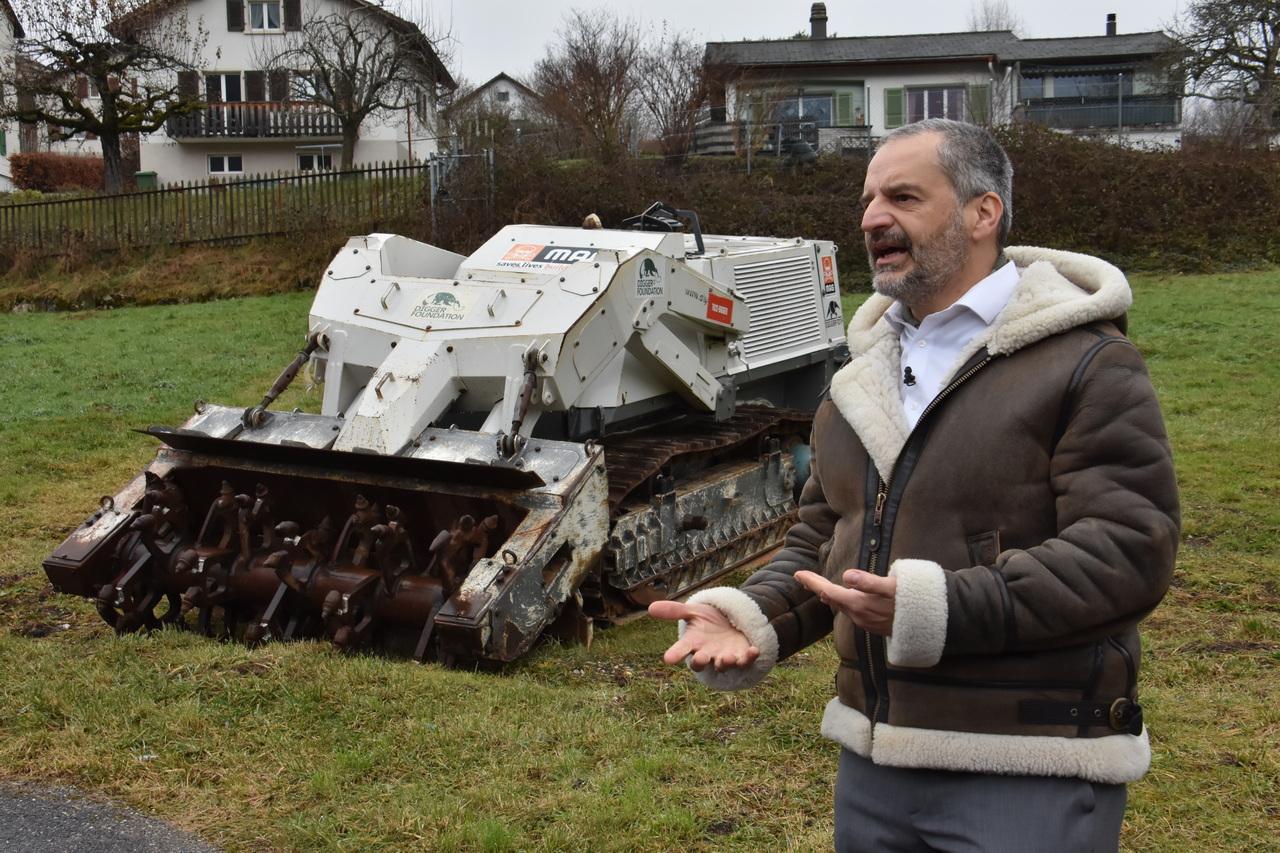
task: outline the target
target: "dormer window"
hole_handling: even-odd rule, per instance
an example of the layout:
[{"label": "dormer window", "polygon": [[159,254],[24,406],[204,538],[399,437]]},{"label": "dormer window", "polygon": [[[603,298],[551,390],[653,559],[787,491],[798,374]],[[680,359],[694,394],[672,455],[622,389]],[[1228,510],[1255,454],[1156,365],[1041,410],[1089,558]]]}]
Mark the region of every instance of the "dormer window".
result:
[{"label": "dormer window", "polygon": [[249,30],[261,32],[278,32],[283,29],[282,20],[281,0],[249,0],[248,4],[249,16]]}]

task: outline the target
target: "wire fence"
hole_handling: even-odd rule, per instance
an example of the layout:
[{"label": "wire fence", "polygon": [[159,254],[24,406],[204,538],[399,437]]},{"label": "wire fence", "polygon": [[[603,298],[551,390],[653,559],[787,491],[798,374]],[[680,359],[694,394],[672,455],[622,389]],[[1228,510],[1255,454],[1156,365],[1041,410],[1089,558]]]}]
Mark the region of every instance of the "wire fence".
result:
[{"label": "wire fence", "polygon": [[430,204],[430,186],[434,160],[421,163],[381,163],[340,171],[319,171],[285,175],[261,175],[216,182],[178,182],[159,189],[0,205],[0,245],[30,250],[40,254],[56,254],[73,248],[122,249],[161,245],[228,242],[298,233],[323,225],[366,225],[419,213]]}]

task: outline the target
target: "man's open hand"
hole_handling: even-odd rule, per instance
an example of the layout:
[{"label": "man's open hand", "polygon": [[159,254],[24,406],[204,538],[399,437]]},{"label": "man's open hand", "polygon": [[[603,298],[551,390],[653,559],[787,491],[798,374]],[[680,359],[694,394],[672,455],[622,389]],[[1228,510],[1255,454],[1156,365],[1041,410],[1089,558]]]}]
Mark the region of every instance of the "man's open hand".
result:
[{"label": "man's open hand", "polygon": [[701,671],[710,665],[722,672],[731,668],[744,668],[751,665],[759,655],[759,651],[742,632],[735,628],[718,608],[705,604],[689,604],[673,601],[656,601],[648,607],[649,616],[668,621],[684,620],[686,624],[684,635],[666,650],[662,659],[668,664],[677,664],[688,657],[690,667],[696,671]]},{"label": "man's open hand", "polygon": [[808,571],[795,572],[796,581],[819,596],[826,604],[848,616],[859,627],[876,635],[887,636],[892,632],[897,580],[892,577],[883,577],[860,570],[852,569],[844,572],[842,579],[845,586],[836,585],[819,574]]}]

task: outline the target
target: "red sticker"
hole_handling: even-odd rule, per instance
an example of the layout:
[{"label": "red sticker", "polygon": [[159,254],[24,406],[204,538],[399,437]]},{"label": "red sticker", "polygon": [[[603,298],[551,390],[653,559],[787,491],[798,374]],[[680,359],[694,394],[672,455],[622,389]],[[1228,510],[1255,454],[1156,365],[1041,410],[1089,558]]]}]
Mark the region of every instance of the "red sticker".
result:
[{"label": "red sticker", "polygon": [[823,284],[833,284],[835,280],[834,276],[833,261],[830,256],[822,256],[821,263],[823,275]]},{"label": "red sticker", "polygon": [[733,303],[731,299],[719,296],[712,292],[708,292],[706,317],[711,320],[728,325],[732,325],[732,315]]},{"label": "red sticker", "polygon": [[532,261],[544,247],[542,244],[514,244],[504,255],[502,260],[523,261]]}]

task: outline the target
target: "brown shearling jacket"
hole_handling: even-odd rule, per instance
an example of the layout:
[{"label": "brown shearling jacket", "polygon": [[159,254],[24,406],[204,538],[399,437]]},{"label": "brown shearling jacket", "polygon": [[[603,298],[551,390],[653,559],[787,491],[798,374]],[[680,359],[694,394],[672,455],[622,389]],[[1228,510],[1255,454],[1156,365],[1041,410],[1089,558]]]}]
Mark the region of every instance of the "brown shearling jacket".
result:
[{"label": "brown shearling jacket", "polygon": [[[1137,700],[1138,623],[1161,599],[1171,579],[1179,531],[1176,483],[1161,414],[1141,356],[1122,334],[1131,291],[1119,270],[1093,257],[1041,249],[1009,248],[1021,277],[1008,306],[960,357],[948,383],[909,433],[898,394],[899,337],[882,317],[892,300],[874,295],[855,315],[848,330],[852,359],[836,376],[814,422],[812,473],[801,495],[799,517],[779,554],[740,589],[707,589],[690,599],[716,605],[762,650],[749,670],[698,674],[710,686],[734,689],[758,682],[776,662],[833,631],[841,662],[822,733],[877,764],[1010,774],[1078,777],[1107,784],[1133,781],[1145,774],[1151,755]],[[833,579],[854,566],[898,578],[893,629],[888,639],[862,631],[795,582],[794,571],[811,568]]]}]

